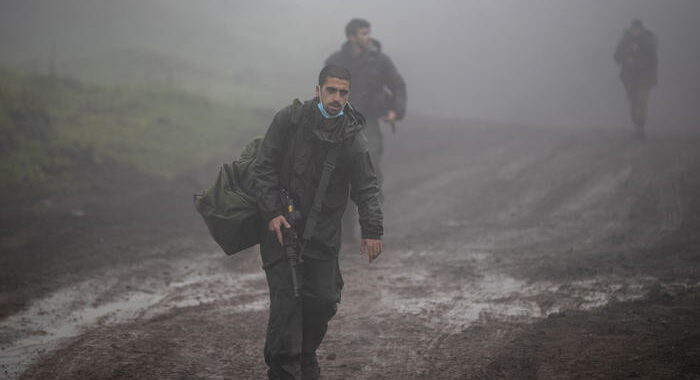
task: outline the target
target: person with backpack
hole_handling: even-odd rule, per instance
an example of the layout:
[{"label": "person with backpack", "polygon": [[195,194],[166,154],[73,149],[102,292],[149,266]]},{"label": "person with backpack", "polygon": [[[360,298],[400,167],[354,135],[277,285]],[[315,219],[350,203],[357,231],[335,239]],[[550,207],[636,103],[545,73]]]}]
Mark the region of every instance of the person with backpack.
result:
[{"label": "person with backpack", "polygon": [[647,116],[647,106],[650,89],[657,85],[658,60],[657,51],[657,40],[653,33],[644,27],[641,20],[633,20],[632,24],[624,33],[615,50],[614,59],[621,69],[620,77],[627,93],[627,99],[630,105],[630,112],[632,120],[635,125],[637,137],[641,139],[645,138],[645,127]]},{"label": "person with backpack", "polygon": [[[362,235],[360,250],[371,262],[382,253],[383,217],[379,200],[380,188],[364,134],[365,118],[349,103],[351,76],[349,70],[337,65],[328,65],[321,70],[316,88],[316,97],[303,103],[297,100],[276,114],[259,148],[252,167],[253,185],[262,222],[260,249],[270,293],[270,311],[264,353],[270,379],[317,379],[321,375],[316,352],[325,335],[329,320],[335,315],[343,286],[338,260],[341,243],[341,221],[349,196],[357,206]],[[294,228],[298,238],[291,250],[299,256],[289,261],[289,241],[285,241],[286,229]],[[293,208],[301,214],[293,223],[288,217]]]}]

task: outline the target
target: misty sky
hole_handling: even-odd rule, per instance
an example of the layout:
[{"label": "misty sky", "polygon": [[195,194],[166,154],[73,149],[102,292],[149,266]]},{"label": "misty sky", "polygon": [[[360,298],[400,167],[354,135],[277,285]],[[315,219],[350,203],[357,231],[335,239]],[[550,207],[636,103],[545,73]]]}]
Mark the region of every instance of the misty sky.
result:
[{"label": "misty sky", "polygon": [[[385,1],[248,1],[122,0],[118,1],[60,0],[3,0],[0,10],[0,50],[4,62],[19,62],[44,54],[53,43],[64,60],[71,55],[131,45],[148,46],[208,63],[226,70],[251,70],[265,76],[265,84],[289,96],[310,97],[321,62],[344,42],[343,26],[352,17],[364,17],[373,24],[373,32],[406,79],[409,97],[409,113],[530,124],[627,126],[628,118],[617,68],[612,61],[613,49],[623,31],[636,16],[658,35],[660,43],[660,87],[652,95],[650,127],[699,125],[700,79],[700,0],[577,0]],[[271,108],[283,107],[281,100]]]}]

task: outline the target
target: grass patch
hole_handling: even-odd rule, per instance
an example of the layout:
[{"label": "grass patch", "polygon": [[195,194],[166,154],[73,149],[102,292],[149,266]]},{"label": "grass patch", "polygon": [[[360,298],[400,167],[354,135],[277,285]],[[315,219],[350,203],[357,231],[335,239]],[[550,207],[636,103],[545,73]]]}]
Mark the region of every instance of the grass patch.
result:
[{"label": "grass patch", "polygon": [[[206,57],[197,58],[184,56],[167,50],[135,45],[125,45],[96,50],[89,53],[64,57],[55,62],[55,70],[62,75],[77,79],[82,82],[96,84],[102,86],[146,86],[158,88],[171,88],[184,89],[188,92],[231,104],[239,104],[246,107],[268,107],[272,104],[285,104],[298,95],[282,82],[270,82],[270,73],[259,66],[225,64]],[[14,66],[23,71],[33,73],[48,73],[49,59],[36,58],[31,60],[16,61]]]},{"label": "grass patch", "polygon": [[261,114],[246,108],[215,103],[204,97],[164,87],[110,87],[85,84],[75,80],[25,74],[0,69],[0,152],[2,159],[0,166],[0,195],[21,193],[32,198],[56,191],[71,191],[83,186],[78,179],[83,164],[99,164],[106,161],[113,161],[152,176],[171,177],[201,166],[215,157],[233,154],[233,148],[243,145],[252,135],[263,133],[267,122]]}]

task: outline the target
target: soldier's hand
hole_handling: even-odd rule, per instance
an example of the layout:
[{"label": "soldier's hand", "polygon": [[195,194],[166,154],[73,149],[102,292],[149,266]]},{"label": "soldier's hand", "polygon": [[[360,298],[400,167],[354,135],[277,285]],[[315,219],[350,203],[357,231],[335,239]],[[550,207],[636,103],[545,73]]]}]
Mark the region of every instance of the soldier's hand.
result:
[{"label": "soldier's hand", "polygon": [[366,254],[370,263],[380,255],[382,251],[382,241],[377,239],[361,239],[360,252],[362,254]]},{"label": "soldier's hand", "polygon": [[284,228],[291,228],[291,226],[283,215],[280,215],[270,220],[268,227],[269,231],[274,231],[280,244],[280,245],[284,245],[283,240],[283,236],[281,228],[284,226]]},{"label": "soldier's hand", "polygon": [[385,116],[384,115],[383,120],[389,123],[395,123],[397,120],[397,115],[395,111],[393,110],[389,110]]}]

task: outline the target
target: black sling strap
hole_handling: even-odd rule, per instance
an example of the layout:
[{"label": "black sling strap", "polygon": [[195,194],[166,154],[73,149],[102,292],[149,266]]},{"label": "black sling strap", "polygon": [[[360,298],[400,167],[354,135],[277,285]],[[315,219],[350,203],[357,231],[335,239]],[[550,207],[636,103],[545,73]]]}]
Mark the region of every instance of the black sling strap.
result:
[{"label": "black sling strap", "polygon": [[[342,143],[335,143],[328,151],[323,166],[321,177],[316,191],[311,209],[307,218],[302,239],[301,248],[299,254],[299,262],[303,262],[303,256],[306,246],[312,235],[315,229],[325,196],[325,193],[336,164],[340,149]],[[263,269],[267,270],[274,266],[286,258],[281,254],[280,257],[269,263],[263,265]]]},{"label": "black sling strap", "polygon": [[311,209],[307,218],[302,238],[304,241],[302,251],[306,244],[311,238],[314,231],[321,211],[327,188],[339,154],[341,143],[336,143],[328,150],[323,167],[321,177],[316,191]]}]

